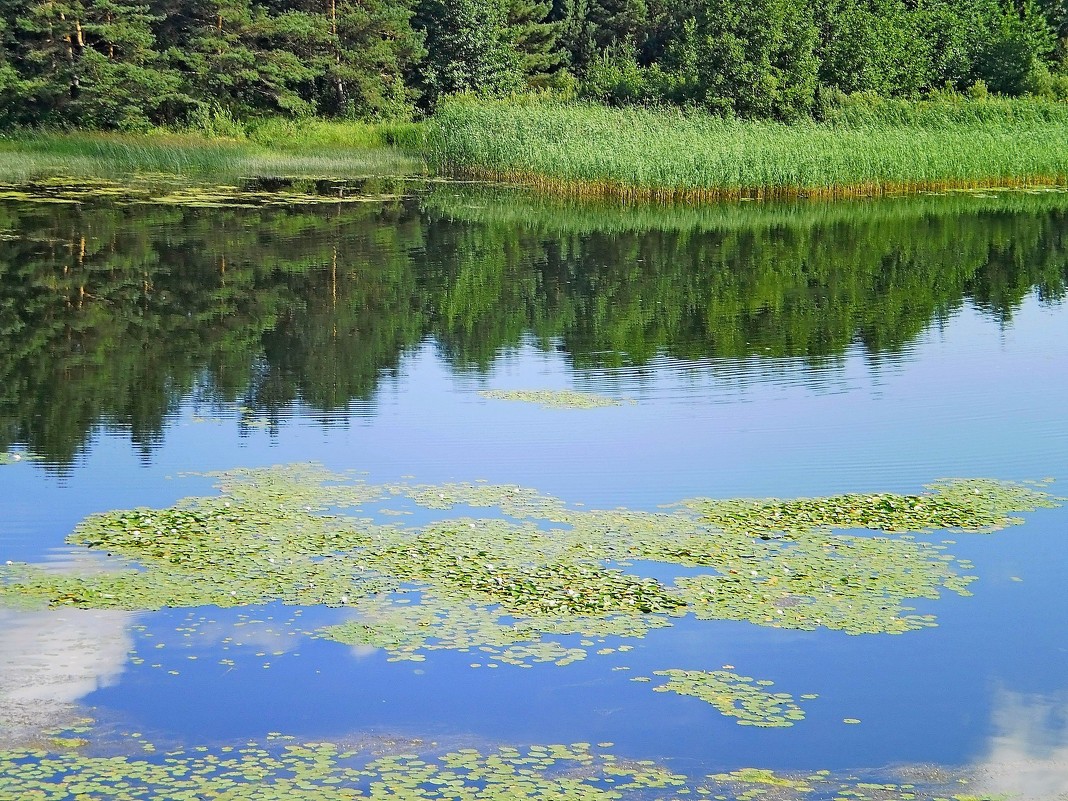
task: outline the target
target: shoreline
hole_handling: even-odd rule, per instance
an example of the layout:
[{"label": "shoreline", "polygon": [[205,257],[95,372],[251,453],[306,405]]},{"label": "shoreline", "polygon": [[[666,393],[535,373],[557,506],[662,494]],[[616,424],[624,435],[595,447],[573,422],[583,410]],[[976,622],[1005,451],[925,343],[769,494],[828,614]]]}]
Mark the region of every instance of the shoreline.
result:
[{"label": "shoreline", "polygon": [[692,204],[729,202],[804,200],[835,200],[904,197],[943,192],[1024,191],[1031,189],[1038,191],[1068,187],[1068,175],[906,182],[874,182],[829,186],[784,186],[731,188],[721,187],[646,187],[611,181],[585,181],[559,179],[533,174],[505,173],[475,168],[455,170],[448,177],[461,181],[473,181],[565,199],[650,203]]},{"label": "shoreline", "polygon": [[66,178],[169,176],[193,179],[279,177],[448,179],[502,185],[550,197],[595,201],[699,204],[703,203],[807,199],[824,201],[902,196],[953,191],[1039,190],[1068,187],[1068,104],[989,101],[934,104],[922,100],[907,106],[915,118],[903,123],[887,110],[884,120],[845,116],[833,122],[776,123],[719,118],[693,112],[536,101],[491,101],[456,98],[423,123],[377,124],[312,121],[269,124],[241,139],[194,132],[104,133],[92,131],[19,131],[0,140],[0,181],[10,183]]}]

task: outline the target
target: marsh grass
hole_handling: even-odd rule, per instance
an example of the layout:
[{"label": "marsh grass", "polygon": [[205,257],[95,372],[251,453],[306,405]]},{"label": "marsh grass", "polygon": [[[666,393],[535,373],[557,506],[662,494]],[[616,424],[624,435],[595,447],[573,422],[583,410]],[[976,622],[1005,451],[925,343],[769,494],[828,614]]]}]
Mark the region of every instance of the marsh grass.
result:
[{"label": "marsh grass", "polygon": [[169,174],[205,174],[226,172],[251,154],[249,145],[234,140],[214,139],[190,135],[132,135],[89,133],[24,133],[0,142],[0,177],[8,180],[57,175],[86,175],[102,177],[135,172]]},{"label": "marsh grass", "polygon": [[1048,102],[1003,100],[872,104],[838,109],[829,121],[786,124],[728,119],[674,109],[610,108],[595,105],[552,102],[477,101],[460,97],[444,103],[427,125],[425,147],[429,163],[449,175],[528,185],[542,191],[573,196],[691,200],[804,196],[833,197],[970,188],[1065,184],[1068,175],[1068,106]]},{"label": "marsh grass", "polygon": [[412,175],[422,173],[422,162],[385,143],[391,134],[388,129],[354,123],[342,124],[311,121],[306,124],[270,122],[243,138],[228,138],[191,133],[157,132],[146,134],[121,134],[82,132],[23,132],[0,139],[0,180],[14,182],[49,177],[107,177],[153,174],[197,177],[278,176],[282,175],[348,177]]}]

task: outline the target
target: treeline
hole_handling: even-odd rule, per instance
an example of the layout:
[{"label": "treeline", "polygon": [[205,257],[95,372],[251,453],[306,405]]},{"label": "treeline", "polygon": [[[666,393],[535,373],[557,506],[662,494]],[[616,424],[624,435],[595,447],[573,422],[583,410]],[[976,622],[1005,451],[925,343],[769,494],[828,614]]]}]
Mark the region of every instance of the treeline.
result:
[{"label": "treeline", "polygon": [[95,430],[125,431],[147,456],[161,440],[170,419],[191,404],[206,418],[245,407],[250,421],[276,423],[298,406],[325,412],[375,402],[381,382],[398,370],[405,355],[431,341],[458,372],[491,368],[503,351],[533,339],[580,369],[648,362],[660,356],[730,365],[733,381],[765,376],[786,358],[810,365],[816,380],[855,347],[875,360],[909,345],[932,323],[969,304],[998,319],[1008,319],[1031,292],[1050,302],[1062,302],[1068,287],[1068,212],[1055,201],[1000,207],[994,200],[965,215],[951,199],[929,199],[916,215],[870,204],[779,215],[770,208],[758,227],[696,209],[665,215],[670,227],[647,229],[641,212],[616,208],[584,215],[442,194],[421,208],[409,200],[324,207],[203,209],[155,206],[34,204],[0,204],[0,298],[0,452],[19,444],[59,465],[73,461]]},{"label": "treeline", "polygon": [[846,94],[912,98],[943,91],[1068,97],[1065,43],[1068,32],[1068,0],[550,0],[52,0],[0,0],[0,126],[70,126],[137,130],[156,125],[215,126],[269,116],[321,116],[360,119],[402,119],[431,111],[442,96],[462,91],[502,95],[545,87],[610,103],[652,102],[688,105],[742,117],[784,119],[823,114]]}]

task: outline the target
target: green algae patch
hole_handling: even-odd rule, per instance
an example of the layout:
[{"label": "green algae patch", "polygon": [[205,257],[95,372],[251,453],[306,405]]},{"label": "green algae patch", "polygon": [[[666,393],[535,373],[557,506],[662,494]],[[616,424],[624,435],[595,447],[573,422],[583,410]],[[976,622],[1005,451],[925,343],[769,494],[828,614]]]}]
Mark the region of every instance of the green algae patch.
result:
[{"label": "green algae patch", "polygon": [[[980,481],[942,482],[923,495],[855,495],[792,501],[689,500],[660,511],[585,509],[525,487],[482,483],[371,483],[357,473],[334,473],[317,464],[299,464],[215,473],[218,495],[187,498],[168,508],[123,510],[90,516],[71,533],[68,542],[114,557],[113,569],[59,572],[25,564],[0,565],[0,604],[137,610],[167,607],[232,606],[271,603],[343,607],[352,611],[353,620],[317,633],[341,642],[383,648],[391,660],[419,660],[435,650],[471,650],[508,665],[568,664],[599,651],[609,637],[639,638],[685,614],[704,620],[743,620],[765,626],[795,629],[827,628],[856,634],[904,632],[936,624],[933,615],[914,613],[911,599],[935,599],[946,592],[968,595],[970,563],[955,561],[944,545],[894,531],[939,528],[990,531],[1019,521],[1009,514],[1057,503],[1041,486]],[[398,505],[422,506],[427,523],[404,526],[393,513]],[[674,581],[640,575],[645,561],[681,568]],[[882,529],[880,534],[840,532],[838,528]]]},{"label": "green algae patch", "polygon": [[6,452],[0,452],[0,466],[5,465],[16,464],[21,462],[32,461],[39,459],[39,457],[23,452],[14,452],[8,451]]},{"label": "green algae patch", "polygon": [[788,727],[805,718],[805,713],[789,693],[773,693],[768,688],[773,685],[771,681],[759,680],[724,670],[706,671],[671,669],[654,672],[656,676],[667,676],[668,682],[653,688],[655,692],[672,692],[680,695],[695,697],[708,703],[727,716],[736,718],[739,725],[766,727]]},{"label": "green algae patch", "polygon": [[547,408],[560,409],[586,409],[621,406],[627,403],[635,403],[630,399],[618,399],[594,393],[565,390],[485,390],[478,393],[482,398],[531,403]]}]

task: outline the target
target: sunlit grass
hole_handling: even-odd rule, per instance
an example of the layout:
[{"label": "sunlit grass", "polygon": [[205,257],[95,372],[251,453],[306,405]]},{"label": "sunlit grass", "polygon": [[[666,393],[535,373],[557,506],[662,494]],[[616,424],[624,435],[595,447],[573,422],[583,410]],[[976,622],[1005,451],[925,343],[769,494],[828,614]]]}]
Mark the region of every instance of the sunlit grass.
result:
[{"label": "sunlit grass", "polygon": [[386,143],[387,132],[360,128],[359,124],[337,125],[316,122],[308,124],[308,130],[274,124],[243,139],[212,137],[191,133],[118,134],[83,132],[23,132],[0,140],[0,180],[11,182],[58,176],[77,177],[107,177],[153,174],[199,177],[306,175],[341,177],[421,174],[423,163]]},{"label": "sunlit grass", "polygon": [[818,196],[861,195],[955,188],[1065,183],[1068,174],[1068,105],[1013,101],[904,104],[844,111],[835,122],[782,123],[727,119],[673,109],[611,108],[594,105],[545,102],[474,101],[459,97],[442,105],[426,127],[427,160],[447,174],[524,184],[560,194],[685,199],[811,195]]}]

